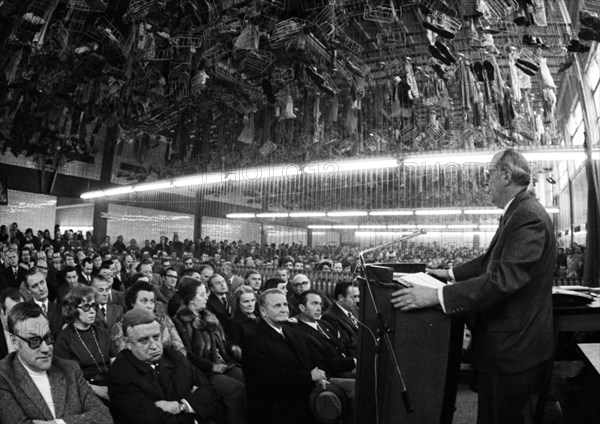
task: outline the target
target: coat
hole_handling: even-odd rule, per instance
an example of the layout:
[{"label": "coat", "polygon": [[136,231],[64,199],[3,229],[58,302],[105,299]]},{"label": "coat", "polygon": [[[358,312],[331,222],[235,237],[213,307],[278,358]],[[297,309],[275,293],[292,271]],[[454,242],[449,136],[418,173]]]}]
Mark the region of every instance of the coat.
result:
[{"label": "coat", "polygon": [[[103,424],[112,424],[113,420],[107,408],[93,392],[84,379],[81,371],[76,362],[53,357],[51,368],[47,371],[57,419],[62,419],[71,424],[84,424],[88,423]],[[44,399],[31,378],[18,358],[14,351],[0,362],[0,424],[26,423],[32,420],[53,420],[54,418]]]},{"label": "coat", "polygon": [[264,320],[260,320],[254,333],[249,335],[242,357],[242,367],[245,375],[250,424],[311,424],[316,422],[310,411],[309,402],[309,395],[315,385],[311,377],[311,371],[316,365],[311,359],[309,351],[301,336],[290,325],[284,325],[285,339]]},{"label": "coat", "polygon": [[346,351],[347,355],[353,357],[357,357],[358,345],[358,327],[354,325],[346,313],[335,301],[330,308],[323,313],[321,319],[333,325],[333,327],[339,331]]},{"label": "coat", "polygon": [[[201,372],[191,365],[181,353],[173,349],[164,349],[162,358],[158,362],[158,373],[154,373],[151,366],[137,359],[130,350],[122,350],[113,363],[109,372],[108,387],[109,396],[111,400],[111,410],[116,424],[142,423],[147,424],[193,424],[196,417],[205,420],[222,412],[222,407],[213,386],[209,384],[206,378]],[[163,411],[153,404],[158,400],[179,401],[184,398],[199,416],[192,414],[180,414],[174,415]],[[192,393],[193,386],[199,387],[196,391]]]},{"label": "coat", "polygon": [[545,210],[533,196],[526,191],[522,191],[516,196],[506,212],[486,253],[454,269],[456,284],[448,285],[443,288],[443,299],[446,312],[450,315],[469,315],[473,350],[473,366],[480,372],[510,374],[525,371],[551,358],[553,347],[552,287],[555,256],[555,236],[551,219]]},{"label": "coat", "polygon": [[214,363],[230,363],[234,361],[227,351],[226,338],[223,328],[214,314],[206,310],[201,311],[199,317],[186,307],[182,307],[172,320],[187,351],[187,356],[191,363],[193,364],[206,374],[211,374]]}]

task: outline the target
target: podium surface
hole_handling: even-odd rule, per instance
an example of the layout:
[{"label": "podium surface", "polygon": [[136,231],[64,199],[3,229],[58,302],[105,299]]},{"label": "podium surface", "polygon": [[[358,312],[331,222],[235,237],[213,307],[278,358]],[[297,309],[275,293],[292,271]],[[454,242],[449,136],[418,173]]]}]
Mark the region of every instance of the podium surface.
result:
[{"label": "podium surface", "polygon": [[[449,318],[438,308],[419,309],[406,312],[394,309],[390,301],[392,292],[401,287],[391,279],[394,272],[421,272],[425,270],[423,264],[378,264],[366,266],[367,278],[359,278],[361,296],[359,317],[364,326],[359,329],[359,343],[355,423],[402,424],[406,423],[425,424],[438,424],[451,423],[454,411],[463,334],[463,321]],[[388,332],[391,347],[396,358],[413,410],[408,412],[401,395],[402,386],[394,365],[390,350],[381,336],[379,344],[374,340],[379,334],[380,320],[393,331]],[[381,314],[382,320],[378,319],[375,306]]]}]

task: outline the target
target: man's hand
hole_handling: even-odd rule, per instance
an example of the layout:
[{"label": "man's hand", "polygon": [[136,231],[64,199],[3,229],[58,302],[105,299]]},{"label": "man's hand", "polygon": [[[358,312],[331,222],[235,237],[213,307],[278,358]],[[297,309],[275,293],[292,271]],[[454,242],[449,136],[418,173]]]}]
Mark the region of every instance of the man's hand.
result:
[{"label": "man's hand", "polygon": [[321,380],[326,380],[326,375],[324,371],[319,369],[316,367],[312,370],[311,371],[311,377],[313,382],[318,382]]},{"label": "man's hand", "polygon": [[108,387],[104,386],[98,386],[93,384],[89,384],[90,387],[97,396],[103,399],[108,400],[109,400],[108,391]]},{"label": "man's hand", "polygon": [[179,405],[180,404],[176,401],[169,401],[162,400],[154,402],[155,406],[168,413],[173,414],[175,415],[181,413]]},{"label": "man's hand", "polygon": [[235,359],[239,361],[242,357],[242,350],[240,346],[236,345],[232,345],[231,348],[232,353]]},{"label": "man's hand", "polygon": [[227,365],[223,364],[214,364],[212,368],[212,371],[216,373],[222,374],[223,373],[227,370]]},{"label": "man's hand", "polygon": [[413,286],[413,287],[401,289],[393,292],[391,301],[394,307],[402,311],[406,311],[414,309],[425,308],[439,304],[439,301],[437,293],[437,289],[423,286]]},{"label": "man's hand", "polygon": [[449,271],[444,269],[434,269],[426,268],[427,273],[443,279],[450,280],[451,278]]}]

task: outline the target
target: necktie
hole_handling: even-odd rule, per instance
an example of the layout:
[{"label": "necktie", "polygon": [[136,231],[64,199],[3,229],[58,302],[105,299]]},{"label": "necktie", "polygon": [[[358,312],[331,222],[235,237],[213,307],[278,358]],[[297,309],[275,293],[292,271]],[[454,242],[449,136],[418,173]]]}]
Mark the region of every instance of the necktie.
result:
[{"label": "necktie", "polygon": [[105,305],[101,305],[100,308],[100,309],[102,313],[102,317],[105,321],[107,319],[106,314]]},{"label": "necktie", "polygon": [[355,327],[358,327],[358,321],[354,316],[352,313],[353,312],[348,312],[348,316],[350,319],[352,323]]},{"label": "necktie", "polygon": [[42,309],[45,315],[47,312],[47,307],[45,303],[42,304]]},{"label": "necktie", "polygon": [[226,296],[223,296],[222,299],[221,299],[225,309],[229,314],[229,308]]},{"label": "necktie", "polygon": [[321,334],[325,336],[325,337],[329,339],[329,337],[320,324],[317,322],[316,324],[317,328]]}]

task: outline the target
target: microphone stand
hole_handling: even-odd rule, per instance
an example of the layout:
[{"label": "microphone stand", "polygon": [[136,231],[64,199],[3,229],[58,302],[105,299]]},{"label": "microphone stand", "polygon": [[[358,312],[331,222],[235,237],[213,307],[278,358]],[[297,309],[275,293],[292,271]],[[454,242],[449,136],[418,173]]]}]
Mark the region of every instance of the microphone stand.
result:
[{"label": "microphone stand", "polygon": [[[361,268],[363,272],[366,286],[373,305],[377,320],[377,330],[378,336],[376,340],[376,349],[378,356],[376,367],[376,375],[379,368],[379,360],[381,349],[381,338],[391,358],[394,370],[400,385],[402,399],[406,410],[409,413],[415,411],[411,404],[409,394],[403,379],[401,371],[389,335],[394,329],[390,328],[385,322],[384,317],[376,302],[368,277],[366,267],[366,263],[364,258],[364,254],[372,251],[393,245],[410,239],[426,233],[424,230],[419,230],[386,244],[365,250],[359,253]],[[376,422],[379,423],[378,414],[379,416],[378,406],[375,414],[377,414]],[[377,397],[378,388],[377,386],[375,396]]]}]

